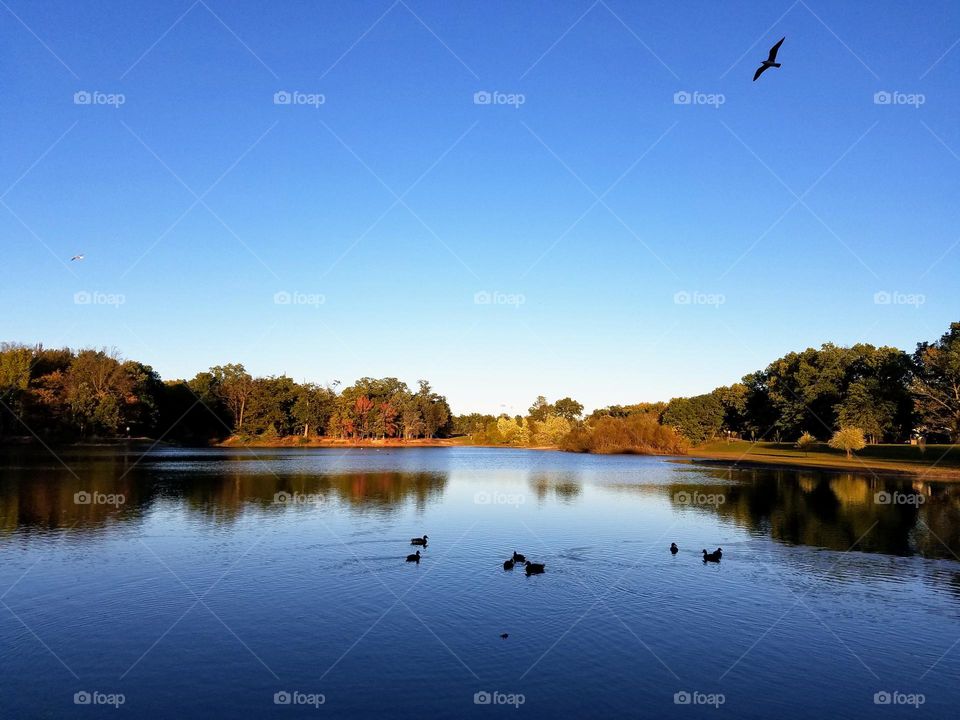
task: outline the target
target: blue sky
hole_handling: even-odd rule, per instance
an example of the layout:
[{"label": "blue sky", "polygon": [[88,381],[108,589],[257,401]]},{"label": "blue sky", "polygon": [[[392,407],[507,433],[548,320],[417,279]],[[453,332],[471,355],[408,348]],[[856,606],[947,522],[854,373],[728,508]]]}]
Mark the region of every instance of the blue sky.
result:
[{"label": "blue sky", "polygon": [[[903,3],[747,2],[372,2],[4,2],[0,3],[0,145],[1,339],[60,346],[106,346],[153,365],[165,378],[188,377],[213,364],[241,361],[255,374],[287,373],[299,380],[349,382],[362,375],[429,378],[458,411],[523,411],[537,394],[577,397],[589,407],[700,393],[731,382],[788,351],[826,342],[890,344],[905,348],[938,336],[955,320],[960,172],[960,4],[932,1],[920,12]],[[785,34],[780,67],[752,83],[752,74],[772,43]],[[294,103],[274,103],[277,92],[300,93]],[[500,93],[492,103],[474,102],[483,93]]]}]

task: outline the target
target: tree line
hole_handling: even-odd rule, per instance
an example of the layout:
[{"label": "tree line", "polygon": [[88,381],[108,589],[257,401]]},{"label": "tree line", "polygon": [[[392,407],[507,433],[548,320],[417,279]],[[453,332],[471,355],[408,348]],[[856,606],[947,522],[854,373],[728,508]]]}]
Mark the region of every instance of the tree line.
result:
[{"label": "tree line", "polygon": [[449,435],[452,430],[450,409],[447,400],[422,379],[414,390],[396,378],[361,378],[348,387],[297,382],[285,375],[254,378],[239,363],[215,366],[189,380],[163,381],[149,365],[126,359],[104,349],[69,350],[3,343],[0,347],[0,437],[35,435],[38,439],[60,441],[101,437],[149,437],[187,443],[207,443],[235,435],[245,438],[275,438],[297,435],[305,438],[322,436],[347,439],[430,438]]},{"label": "tree line", "polygon": [[902,443],[913,439],[928,442],[956,442],[960,437],[960,323],[951,323],[949,330],[933,342],[919,342],[912,354],[892,347],[864,344],[842,347],[830,343],[780,357],[763,369],[744,376],[741,381],[698,396],[671,399],[668,403],[645,403],[629,406],[614,406],[595,411],[588,421],[601,417],[625,417],[637,414],[655,416],[664,425],[674,428],[694,445],[718,437],[733,436],[751,440],[796,441],[805,436],[814,441],[831,439],[838,431],[849,428],[859,430],[868,443]]},{"label": "tree line", "polygon": [[393,438],[406,439],[464,436],[475,444],[533,447],[548,446],[587,452],[682,452],[687,446],[722,437],[809,443],[832,439],[843,449],[865,442],[956,442],[960,437],[960,323],[956,322],[937,340],[919,343],[913,352],[861,343],[846,348],[829,343],[786,355],[735,383],[701,395],[662,402],[607,406],[584,416],[582,404],[568,396],[552,402],[538,396],[525,415],[466,414],[453,417],[446,399],[422,379],[413,390],[397,378],[361,378],[348,387],[299,383],[285,375],[253,378],[240,363],[215,366],[189,380],[162,381],[152,368],[101,349],[72,350],[0,344],[0,436],[35,434],[54,439],[130,436],[146,436],[198,444],[237,435],[242,438],[327,437],[364,440]]}]

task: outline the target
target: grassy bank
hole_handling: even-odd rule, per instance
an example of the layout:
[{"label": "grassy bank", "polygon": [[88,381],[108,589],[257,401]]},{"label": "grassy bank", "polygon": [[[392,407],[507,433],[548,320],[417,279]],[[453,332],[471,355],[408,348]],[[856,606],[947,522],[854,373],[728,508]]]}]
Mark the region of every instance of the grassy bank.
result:
[{"label": "grassy bank", "polygon": [[464,438],[427,438],[408,440],[394,438],[382,439],[347,439],[320,437],[289,436],[273,438],[232,436],[215,445],[219,447],[243,447],[260,448],[302,447],[306,448],[329,447],[373,447],[377,448],[390,447],[447,447],[465,445]]},{"label": "grassy bank", "polygon": [[948,445],[928,445],[923,449],[916,445],[896,444],[870,445],[855,454],[853,458],[847,459],[843,452],[830,448],[824,443],[818,443],[807,452],[800,450],[792,443],[751,443],[744,441],[714,441],[693,448],[690,452],[691,458],[721,461],[725,464],[752,465],[787,465],[802,467],[870,472],[925,474],[932,478],[960,480],[960,448]]}]

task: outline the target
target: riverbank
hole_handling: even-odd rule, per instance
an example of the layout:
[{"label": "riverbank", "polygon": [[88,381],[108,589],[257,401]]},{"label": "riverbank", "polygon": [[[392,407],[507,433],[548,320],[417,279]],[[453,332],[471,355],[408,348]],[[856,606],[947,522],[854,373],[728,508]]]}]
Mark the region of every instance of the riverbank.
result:
[{"label": "riverbank", "polygon": [[916,445],[874,445],[866,447],[849,459],[840,451],[836,451],[819,442],[809,452],[805,452],[788,443],[752,443],[744,441],[716,441],[692,448],[688,457],[688,462],[714,464],[729,467],[788,467],[894,475],[922,476],[943,481],[960,481],[960,448],[948,445],[928,445],[924,450]]}]

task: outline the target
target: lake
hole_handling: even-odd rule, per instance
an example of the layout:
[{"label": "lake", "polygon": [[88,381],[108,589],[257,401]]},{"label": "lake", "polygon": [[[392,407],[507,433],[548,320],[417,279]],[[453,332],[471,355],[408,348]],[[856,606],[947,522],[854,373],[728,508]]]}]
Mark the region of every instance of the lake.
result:
[{"label": "lake", "polygon": [[[660,458],[472,448],[362,449],[157,449],[144,455],[111,447],[61,450],[5,450],[0,456],[0,713],[2,717],[298,718],[631,717],[839,718],[953,716],[960,696],[960,486],[815,471],[733,470]],[[501,568],[514,549],[547,566],[542,576]],[[420,564],[405,562],[411,536],[429,535]],[[703,563],[700,550],[723,547],[721,563]]]}]

